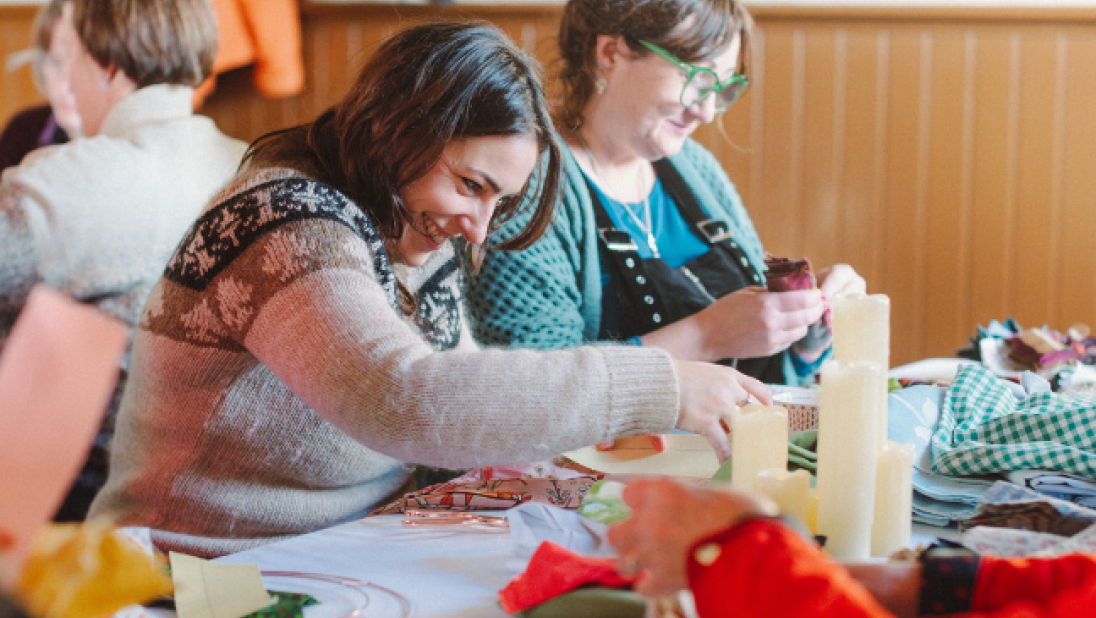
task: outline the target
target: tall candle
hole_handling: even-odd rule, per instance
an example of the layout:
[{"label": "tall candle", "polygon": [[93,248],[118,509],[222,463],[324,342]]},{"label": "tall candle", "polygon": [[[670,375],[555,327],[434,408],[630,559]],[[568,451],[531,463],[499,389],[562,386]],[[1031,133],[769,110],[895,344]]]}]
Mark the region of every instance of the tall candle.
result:
[{"label": "tall candle", "polygon": [[[882,380],[886,381],[886,372],[889,368],[890,336],[890,299],[885,295],[848,294],[835,297],[833,301],[833,349],[834,359],[846,363],[858,361],[871,361],[877,363],[883,370]],[[887,393],[884,388],[881,396],[883,400],[876,423],[877,427],[877,444],[881,445],[887,441],[887,410],[886,401]]]},{"label": "tall candle", "polygon": [[805,524],[812,535],[818,535],[818,530],[817,521],[819,496],[816,488],[810,488],[808,495],[808,504]]},{"label": "tall candle", "polygon": [[758,404],[749,404],[731,412],[732,486],[746,488],[751,488],[759,471],[768,468],[786,468],[788,448],[788,419],[786,409],[780,406],[766,406]]},{"label": "tall candle", "polygon": [[912,475],[915,453],[913,444],[900,445],[892,441],[887,441],[877,452],[875,495],[875,509],[871,539],[871,555],[877,557],[886,557],[908,546],[912,523]]},{"label": "tall candle", "polygon": [[796,519],[806,525],[808,525],[810,501],[810,473],[804,469],[800,469],[793,472],[778,468],[771,468],[760,470],[754,481],[753,487],[755,491],[772,499],[780,508],[783,513]]},{"label": "tall candle", "polygon": [[819,499],[817,522],[818,534],[826,536],[825,550],[833,557],[842,560],[863,560],[869,557],[874,506],[876,455],[877,448],[874,419],[878,417],[878,409],[883,401],[880,392],[886,392],[883,370],[874,362],[859,361],[848,364],[831,360],[822,366],[819,423],[817,484]]}]

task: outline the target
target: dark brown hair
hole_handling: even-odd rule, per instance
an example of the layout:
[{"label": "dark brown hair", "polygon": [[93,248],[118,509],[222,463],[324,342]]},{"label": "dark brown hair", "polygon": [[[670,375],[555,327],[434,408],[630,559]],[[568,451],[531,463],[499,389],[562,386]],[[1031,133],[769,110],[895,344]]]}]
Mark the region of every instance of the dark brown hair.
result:
[{"label": "dark brown hair", "polygon": [[[561,174],[561,153],[540,82],[535,73],[533,60],[513,45],[498,28],[480,23],[427,23],[396,33],[373,54],[342,101],[311,123],[265,135],[254,142],[243,160],[260,167],[284,166],[297,169],[344,192],[371,216],[384,238],[400,238],[406,225],[415,225],[399,193],[409,183],[425,175],[440,159],[446,146],[455,139],[515,135],[535,135],[540,153],[537,191],[529,197],[528,185],[522,193],[536,209],[529,223],[520,233],[495,247],[506,250],[527,248],[550,226]],[[498,205],[491,222],[493,230],[517,212],[523,200]]]},{"label": "dark brown hair", "polygon": [[738,72],[748,77],[750,72],[752,39],[754,25],[751,17],[740,0],[569,0],[564,10],[559,32],[560,61],[559,78],[563,90],[562,121],[569,129],[576,129],[583,124],[582,111],[593,95],[597,76],[594,54],[598,35],[622,35],[631,51],[638,56],[651,53],[638,42],[644,40],[661,47],[685,62],[695,63],[709,60],[724,50],[732,41],[735,34],[741,34],[741,48]]},{"label": "dark brown hair", "polygon": [[81,42],[98,64],[109,69],[120,70],[139,87],[162,83],[197,86],[210,72],[217,51],[218,35],[216,18],[210,0],[72,0],[74,7],[73,21]]}]

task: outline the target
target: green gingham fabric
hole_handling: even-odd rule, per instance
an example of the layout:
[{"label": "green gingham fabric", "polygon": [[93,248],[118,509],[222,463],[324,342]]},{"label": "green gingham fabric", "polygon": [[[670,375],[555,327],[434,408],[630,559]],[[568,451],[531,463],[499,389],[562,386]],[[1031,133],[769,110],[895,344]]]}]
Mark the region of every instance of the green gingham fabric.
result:
[{"label": "green gingham fabric", "polygon": [[954,475],[974,475],[1025,469],[1034,469],[1065,472],[1096,478],[1096,395],[1069,393],[1037,393],[1018,400],[1006,383],[978,364],[962,367],[946,396],[932,440],[932,470],[941,474]]}]

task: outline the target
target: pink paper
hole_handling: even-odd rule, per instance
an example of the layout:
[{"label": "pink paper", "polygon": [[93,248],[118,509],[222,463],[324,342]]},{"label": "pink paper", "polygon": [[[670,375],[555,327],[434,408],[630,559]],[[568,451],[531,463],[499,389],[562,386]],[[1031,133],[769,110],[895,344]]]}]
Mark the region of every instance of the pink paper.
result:
[{"label": "pink paper", "polygon": [[0,552],[0,587],[11,587],[39,529],[51,519],[86,458],[118,376],[119,363],[128,341],[122,325],[95,308],[72,300],[44,286],[34,288],[0,353],[0,536],[7,548]]}]

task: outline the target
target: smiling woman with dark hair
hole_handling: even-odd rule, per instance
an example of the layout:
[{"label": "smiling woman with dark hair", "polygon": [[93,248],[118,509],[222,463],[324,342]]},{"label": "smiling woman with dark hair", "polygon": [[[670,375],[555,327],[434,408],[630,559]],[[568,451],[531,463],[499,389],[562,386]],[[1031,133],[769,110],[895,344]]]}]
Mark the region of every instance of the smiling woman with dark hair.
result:
[{"label": "smiling woman with dark hair", "polygon": [[[120,524],[149,526],[157,546],[205,556],[224,554],[363,516],[381,503],[410,489],[410,463],[453,468],[541,460],[603,439],[680,428],[707,435],[725,457],[729,448],[719,422],[749,393],[767,401],[766,388],[728,368],[674,361],[660,350],[608,345],[548,353],[478,349],[467,333],[461,302],[462,262],[450,239],[481,245],[496,226],[521,211],[529,217],[508,248],[521,248],[536,239],[552,217],[561,161],[542,90],[528,58],[494,28],[472,24],[426,24],[395,35],[374,54],[343,101],[312,123],[267,136],[255,142],[237,179],[213,202],[186,236],[146,307],[134,346],[134,371],[122,403],[110,479],[92,512],[112,513]],[[527,204],[522,202],[534,167],[542,180]]]}]

